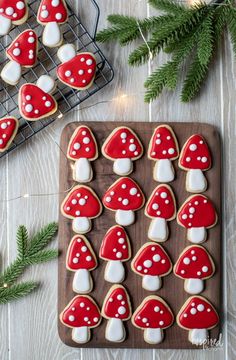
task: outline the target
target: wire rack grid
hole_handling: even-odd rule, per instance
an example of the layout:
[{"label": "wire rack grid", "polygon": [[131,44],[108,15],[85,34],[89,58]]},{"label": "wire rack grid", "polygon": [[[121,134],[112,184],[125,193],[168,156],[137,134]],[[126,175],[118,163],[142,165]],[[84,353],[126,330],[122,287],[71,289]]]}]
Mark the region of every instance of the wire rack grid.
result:
[{"label": "wire rack grid", "polygon": [[39,4],[39,0],[29,0],[29,17],[26,23],[19,26],[14,27],[6,37],[0,37],[0,70],[9,60],[6,56],[6,49],[16,37],[23,31],[30,28],[35,31],[39,38],[38,63],[32,68],[23,70],[22,76],[20,82],[15,86],[6,85],[0,78],[0,118],[8,116],[15,116],[19,121],[19,130],[14,140],[9,148],[4,152],[0,153],[0,158],[13,150],[47,126],[80,104],[112,81],[114,74],[113,69],[94,40],[98,24],[100,12],[99,8],[95,0],[88,0],[93,6],[96,12],[93,33],[90,34],[79,18],[74,12],[68,4],[69,17],[67,22],[60,27],[64,37],[64,43],[72,43],[76,45],[78,52],[91,52],[95,55],[97,62],[97,70],[95,80],[93,84],[89,89],[81,91],[72,89],[57,80],[57,88],[53,95],[58,102],[58,112],[51,117],[33,122],[30,122],[21,117],[18,108],[18,95],[20,87],[25,83],[35,83],[40,76],[46,74],[51,76],[56,80],[56,69],[60,62],[57,56],[57,48],[53,49],[45,47],[41,42],[42,26],[37,23],[37,12]]}]

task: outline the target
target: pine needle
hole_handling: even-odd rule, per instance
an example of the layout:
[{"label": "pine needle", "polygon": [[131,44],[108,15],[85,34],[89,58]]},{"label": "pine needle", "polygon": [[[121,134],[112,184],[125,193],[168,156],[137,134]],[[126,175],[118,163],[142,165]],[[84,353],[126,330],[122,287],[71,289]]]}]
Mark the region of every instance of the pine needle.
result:
[{"label": "pine needle", "polygon": [[210,9],[209,12],[204,19],[201,25],[201,28],[198,35],[197,51],[199,63],[203,65],[207,65],[212,55],[213,49],[214,40],[213,33],[213,21],[214,9]]},{"label": "pine needle", "polygon": [[33,291],[33,290],[39,286],[39,283],[31,281],[29,282],[25,282],[11,286],[11,287],[4,288],[0,288],[0,304],[5,304],[11,301],[20,299],[21,298],[27,295]]},{"label": "pine needle", "polygon": [[165,12],[171,13],[175,15],[177,15],[181,14],[185,11],[187,12],[189,9],[185,6],[175,1],[169,0],[148,0],[148,2],[152,7]]}]

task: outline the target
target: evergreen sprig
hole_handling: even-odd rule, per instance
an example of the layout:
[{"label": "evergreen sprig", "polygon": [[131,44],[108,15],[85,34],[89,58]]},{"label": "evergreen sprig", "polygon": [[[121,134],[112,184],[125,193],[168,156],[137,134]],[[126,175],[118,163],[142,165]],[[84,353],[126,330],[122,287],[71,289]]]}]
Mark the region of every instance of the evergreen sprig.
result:
[{"label": "evergreen sprig", "polygon": [[58,257],[58,251],[54,249],[44,249],[52,240],[56,233],[58,227],[56,223],[50,223],[35,235],[29,239],[28,232],[25,226],[20,226],[17,231],[16,237],[17,247],[17,257],[0,275],[0,304],[4,304],[10,301],[18,299],[28,294],[38,286],[38,283],[33,281],[16,284],[15,283],[18,279],[29,266],[49,261]]},{"label": "evergreen sprig", "polygon": [[171,59],[167,63],[158,68],[149,76],[144,85],[146,89],[145,101],[149,103],[158,97],[165,88],[173,91],[177,86],[179,75],[184,64],[187,69],[187,73],[183,83],[181,98],[182,102],[187,102],[193,99],[198,93],[206,77],[218,44],[226,27],[228,28],[235,53],[236,55],[236,11],[233,0],[214,0],[209,4],[202,2],[189,7],[172,0],[148,0],[148,3],[154,8],[165,12],[165,14],[152,17],[140,20],[134,17],[125,16],[116,14],[108,16],[108,20],[111,26],[98,33],[97,40],[101,42],[116,40],[123,46],[137,39],[143,42],[129,55],[128,63],[132,66],[139,66],[156,57],[161,50],[171,55]]}]

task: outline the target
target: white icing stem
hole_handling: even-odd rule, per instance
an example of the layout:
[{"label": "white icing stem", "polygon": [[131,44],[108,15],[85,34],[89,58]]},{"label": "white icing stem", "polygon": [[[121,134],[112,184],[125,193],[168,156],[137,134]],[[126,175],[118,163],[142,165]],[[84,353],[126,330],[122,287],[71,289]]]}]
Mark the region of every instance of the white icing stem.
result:
[{"label": "white icing stem", "polygon": [[73,329],[72,332],[72,340],[76,342],[81,344],[86,343],[90,340],[90,329],[88,327],[84,326],[82,327],[78,327]]},{"label": "white icing stem", "polygon": [[156,163],[154,169],[154,178],[156,181],[164,183],[173,181],[175,176],[174,169],[172,165],[172,162],[168,159],[163,159],[156,161]]},{"label": "white icing stem", "polygon": [[125,276],[125,271],[122,262],[118,260],[110,260],[107,264],[105,269],[104,278],[107,281],[111,283],[119,283],[123,281]]},{"label": "white icing stem", "polygon": [[11,20],[1,15],[0,16],[0,36],[2,36],[7,35],[11,27]]},{"label": "white icing stem", "polygon": [[145,289],[149,291],[156,291],[160,289],[162,284],[162,281],[160,277],[159,276],[145,275],[144,275],[142,279],[142,287]]},{"label": "white icing stem", "polygon": [[158,344],[162,342],[164,337],[163,330],[159,328],[147,328],[145,329],[144,330],[144,338],[145,342],[149,343],[150,344]]},{"label": "white icing stem", "polygon": [[154,241],[159,242],[163,242],[167,240],[169,232],[166,220],[163,218],[158,217],[158,218],[153,219],[150,224],[148,234],[148,238]]},{"label": "white icing stem", "polygon": [[206,240],[207,232],[206,234],[206,229],[203,227],[192,227],[187,230],[187,239],[191,242],[197,244],[204,242]]},{"label": "white icing stem", "polygon": [[204,288],[204,285],[203,280],[195,278],[191,278],[189,279],[185,279],[184,288],[187,293],[192,294],[198,294],[202,292]]},{"label": "white icing stem", "polygon": [[45,46],[52,47],[56,47],[60,44],[61,40],[61,34],[59,26],[57,23],[58,22],[50,22],[46,24],[46,25],[43,32],[42,41]]},{"label": "white icing stem", "polygon": [[46,93],[52,93],[55,87],[55,83],[54,79],[50,76],[46,75],[41,75],[37,81],[36,85],[42,90]]},{"label": "white icing stem", "polygon": [[75,272],[75,273],[73,281],[73,291],[80,294],[84,294],[89,293],[92,289],[92,279],[90,275],[90,272],[86,269],[80,269]]},{"label": "white icing stem", "polygon": [[194,193],[199,193],[204,192],[207,186],[207,182],[205,177],[203,173],[200,169],[192,169],[187,172],[186,182],[188,191]]},{"label": "white icing stem", "polygon": [[208,336],[208,332],[207,329],[193,329],[189,331],[189,335],[188,338],[191,343],[197,345],[203,345],[205,341],[206,341]]},{"label": "white icing stem", "polygon": [[125,336],[125,331],[122,320],[120,319],[114,318],[110,318],[112,319],[109,319],[107,324],[105,333],[105,337],[108,341],[115,342],[121,342],[124,340]]},{"label": "white icing stem", "polygon": [[72,225],[73,231],[79,234],[84,234],[90,231],[91,227],[91,222],[89,218],[85,217],[78,217],[74,219]]},{"label": "white icing stem", "polygon": [[76,161],[73,168],[73,179],[78,182],[81,183],[86,183],[90,181],[93,175],[93,172],[89,160],[85,158],[81,158],[77,160]]},{"label": "white icing stem", "polygon": [[135,218],[134,212],[131,210],[117,210],[115,215],[115,219],[116,223],[122,226],[126,226],[130,225],[134,222]]},{"label": "white icing stem", "polygon": [[62,46],[58,49],[57,55],[59,59],[62,63],[70,61],[70,60],[76,56],[76,51],[74,45],[70,44],[66,44]]},{"label": "white icing stem", "polygon": [[1,75],[2,79],[7,83],[13,85],[17,84],[19,81],[21,77],[22,71],[20,64],[13,60],[12,60],[6,64],[2,70]]},{"label": "white icing stem", "polygon": [[133,162],[128,158],[123,158],[119,159],[116,159],[114,162],[113,166],[113,170],[116,174],[121,175],[126,175],[130,174],[133,170]]}]

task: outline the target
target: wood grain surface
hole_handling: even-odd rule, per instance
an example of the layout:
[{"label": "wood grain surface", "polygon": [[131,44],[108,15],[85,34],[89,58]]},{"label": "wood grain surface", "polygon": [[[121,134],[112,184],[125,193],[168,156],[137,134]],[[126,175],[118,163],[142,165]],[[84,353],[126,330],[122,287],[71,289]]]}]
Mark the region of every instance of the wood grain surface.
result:
[{"label": "wood grain surface", "polygon": [[[195,348],[188,340],[188,333],[175,324],[170,328],[165,330],[165,340],[160,344],[155,346],[147,344],[143,339],[143,331],[134,327],[129,320],[126,324],[127,336],[125,341],[119,344],[115,344],[108,341],[104,338],[106,323],[105,319],[100,326],[92,330],[93,336],[91,341],[82,347],[109,348]],[[213,157],[213,167],[205,173],[209,184],[206,194],[215,204],[218,214],[220,214],[220,175],[221,161],[220,142],[218,133],[213,126],[204,124],[172,123],[171,125],[178,139],[180,148],[191,135],[198,133],[204,135],[210,147]],[[170,305],[175,315],[189,296],[183,289],[184,281],[174,276],[173,271],[169,276],[163,277],[163,287],[157,292],[148,292],[141,287],[141,277],[130,270],[131,259],[125,263],[126,273],[126,278],[123,283],[131,296],[132,307],[134,311],[145,297],[151,294],[157,294],[164,298]],[[72,284],[74,273],[66,270],[66,254],[69,242],[74,235],[72,229],[72,221],[59,214],[59,250],[61,254],[59,259],[58,274],[58,282],[59,286],[58,297],[59,314],[76,294],[72,291]],[[158,183],[153,180],[152,175],[154,163],[147,158],[148,145],[157,123],[134,122],[127,124],[140,138],[144,146],[144,156],[139,160],[134,162],[134,172],[130,175],[141,187],[147,200]],[[221,223],[220,216],[217,225],[208,231],[208,240],[203,244],[212,256],[216,267],[215,275],[210,279],[206,281],[206,287],[202,295],[209,299],[220,313],[220,294],[221,282],[220,278],[221,268]],[[60,146],[62,150],[60,161],[59,201],[60,205],[65,197],[65,191],[73,186],[74,182],[71,169],[73,162],[66,159],[65,155],[71,136],[79,123],[71,123],[65,127],[62,133]],[[93,180],[88,184],[98,195],[100,199],[108,188],[118,177],[112,171],[113,162],[100,155],[98,159],[93,164],[95,175]],[[169,223],[170,235],[168,241],[162,244],[167,251],[174,264],[185,247],[191,245],[186,239],[186,230],[178,225],[175,219]],[[148,241],[147,234],[150,219],[145,216],[143,209],[136,213],[136,221],[133,225],[126,228],[131,242],[132,257],[136,254],[140,247]],[[115,224],[114,213],[105,208],[99,219],[93,220],[93,230],[86,235],[98,256],[102,240],[107,230]],[[94,280],[94,288],[90,295],[95,299],[101,308],[107,292],[112,285],[104,280],[105,261],[99,260],[99,264],[96,270],[92,271],[92,276]],[[192,194],[186,193],[185,186],[186,172],[178,168],[176,159],[174,163],[176,171],[176,179],[171,183],[177,202],[177,208]],[[105,140],[119,123],[113,122],[86,122],[95,135],[100,149]],[[71,340],[71,330],[59,322],[59,333],[62,340],[69,346],[81,347]],[[217,339],[219,334],[219,326],[211,331],[211,338]]]}]

